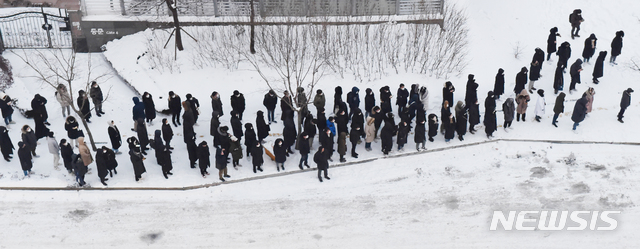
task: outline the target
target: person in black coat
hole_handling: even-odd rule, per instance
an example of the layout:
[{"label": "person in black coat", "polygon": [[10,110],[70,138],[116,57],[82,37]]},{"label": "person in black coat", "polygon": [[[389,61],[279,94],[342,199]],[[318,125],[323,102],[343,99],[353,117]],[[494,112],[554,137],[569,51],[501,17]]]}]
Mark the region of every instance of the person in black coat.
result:
[{"label": "person in black coat", "polygon": [[[198,146],[197,151],[199,166],[201,174],[205,179],[208,174],[207,169],[211,165],[210,160],[210,151],[206,141],[202,141]],[[222,176],[219,177],[222,178]]]},{"label": "person in black coat", "polygon": [[389,86],[385,86],[380,89],[380,105],[381,111],[379,112],[385,115],[389,112],[392,112],[391,103],[392,94],[390,92]]},{"label": "person in black coat", "polygon": [[296,142],[297,136],[297,132],[296,128],[295,123],[293,120],[293,111],[286,111],[292,113],[286,116],[289,118],[285,118],[284,121],[283,135],[284,143],[284,148],[286,148],[287,153],[291,154],[295,153],[291,150],[291,146],[293,146]]},{"label": "person in black coat", "polygon": [[448,116],[446,123],[444,120],[443,122],[443,126],[445,126],[445,131],[444,135],[445,139],[445,142],[448,142],[455,137],[455,133],[456,121],[454,116],[452,115],[454,114],[449,114],[449,118]]},{"label": "person in black coat", "polygon": [[218,136],[216,136],[214,142],[214,146],[220,148],[224,148],[227,154],[228,152],[229,154],[231,144],[231,140],[230,139],[231,135],[228,133],[229,129],[227,126],[222,126],[218,128]]},{"label": "person in black coat", "polygon": [[571,93],[571,91],[575,91],[576,89],[575,90],[576,83],[581,83],[580,74],[581,71],[583,71],[582,64],[583,63],[581,59],[577,59],[571,66],[570,70],[571,80],[569,92]]},{"label": "person in black coat", "polygon": [[18,155],[20,162],[21,166],[25,176],[27,176],[31,173],[32,165],[33,167],[32,160],[32,155],[30,154],[30,150],[27,145],[23,142],[21,141],[22,142],[18,142]]},{"label": "person in black coat", "polygon": [[398,151],[402,151],[404,146],[407,142],[408,138],[408,135],[411,129],[411,126],[405,121],[401,121],[398,125],[397,137]]},{"label": "person in black coat", "polygon": [[[517,96],[524,88],[525,90],[525,85],[527,84],[528,78],[527,76],[528,70],[526,67],[522,67],[520,72],[516,75],[514,91]],[[470,102],[466,102],[466,106],[470,106]]]},{"label": "person in black coat", "polygon": [[321,174],[324,170],[324,176],[327,180],[331,180],[328,176],[328,166],[329,168],[327,154],[324,150],[329,150],[321,146],[315,154],[314,157],[314,162],[316,163],[318,171],[318,178],[320,182],[323,182],[321,175]]},{"label": "person in black coat", "polygon": [[365,101],[365,113],[366,117],[369,117],[371,114],[372,109],[375,105],[375,96],[373,90],[370,88],[368,88],[364,91],[366,92]]},{"label": "person in black coat", "polygon": [[180,120],[180,114],[182,110],[182,105],[181,98],[172,91],[169,92],[168,105],[172,115],[172,122],[176,128],[179,125],[181,125]]},{"label": "person in black coat", "polygon": [[597,38],[596,38],[595,34],[592,33],[587,39],[585,39],[583,52],[582,53],[582,57],[584,58],[584,62],[589,62],[590,58],[595,54],[595,50],[597,42]]},{"label": "person in black coat", "polygon": [[[244,95],[237,90],[234,90],[233,94],[230,98],[232,109],[234,111],[238,114],[239,119],[242,120],[246,105]],[[240,137],[237,138],[240,139]]]},{"label": "person in black coat", "polygon": [[174,134],[173,133],[171,126],[166,118],[163,118],[162,123],[163,121],[163,124],[161,128],[162,133],[162,137],[165,143],[167,148],[171,150],[174,148],[170,146],[170,143]]},{"label": "person in black coat", "polygon": [[[529,92],[532,92],[537,89],[534,87],[534,83],[540,79],[541,75],[542,74],[540,74],[544,60],[544,53],[540,48],[536,48],[536,51],[530,65],[529,81],[530,79],[529,88]],[[495,92],[494,90],[494,95],[499,96]]]},{"label": "person in black coat", "polygon": [[316,123],[316,119],[313,119],[313,115],[309,113],[306,118],[304,123],[303,132],[305,132],[309,137],[309,147],[312,148],[313,146],[314,137],[316,136],[317,132]]},{"label": "person in black coat", "polygon": [[104,153],[106,160],[106,166],[109,173],[112,178],[114,173],[117,174],[117,172],[116,168],[118,165],[118,163],[116,159],[116,153],[112,150],[108,148],[105,146],[104,146],[101,148],[105,151]]},{"label": "person in black coat", "polygon": [[107,124],[109,124],[108,131],[109,137],[112,145],[112,149],[118,154],[118,150],[122,144],[121,135],[118,129],[113,120],[112,120]]},{"label": "person in black coat", "polygon": [[372,111],[371,115],[374,117],[374,121],[375,133],[374,139],[377,138],[379,133],[377,132],[379,131],[385,116],[381,111],[381,108],[377,106],[375,106],[372,110]]},{"label": "person in black coat", "polygon": [[22,142],[24,142],[27,147],[31,152],[34,158],[35,157],[39,157],[40,156],[36,155],[37,140],[38,140],[35,134],[28,125],[24,125],[21,130],[22,134]]},{"label": "person in black coat", "polygon": [[144,105],[146,122],[151,123],[156,117],[156,111],[155,106],[152,95],[147,92],[145,92],[142,97],[142,101]]},{"label": "person in black coat", "polygon": [[182,105],[184,109],[183,120],[183,131],[184,141],[187,142],[188,138],[195,136],[194,126],[195,124],[195,118],[192,110],[189,103],[185,100],[182,104]]},{"label": "person in black coat", "polygon": [[414,137],[414,141],[416,144],[416,150],[418,151],[422,150],[426,150],[425,146],[426,140],[427,142],[426,133],[426,127],[425,127],[427,123],[426,117],[426,113],[423,108],[421,108],[417,110],[416,121],[416,125]]},{"label": "person in black coat", "polygon": [[634,92],[634,90],[630,88],[629,88],[623,92],[620,105],[621,109],[617,116],[620,123],[624,123],[624,121],[622,119],[627,108],[630,106],[631,100],[630,94]]},{"label": "person in black coat", "polygon": [[485,115],[484,119],[485,131],[487,135],[487,139],[493,137],[493,132],[497,130],[497,126],[496,107],[495,97],[492,91],[489,91],[485,100]]},{"label": "person in black coat", "polygon": [[218,113],[215,111],[213,111],[211,116],[210,127],[210,135],[214,137],[214,141],[215,139],[215,137],[218,136],[218,129],[220,126],[220,122]]},{"label": "person in black coat", "polygon": [[303,164],[309,168],[311,167],[308,164],[308,155],[310,152],[309,140],[309,136],[307,133],[303,132],[304,133],[301,133],[299,144],[299,148],[298,148],[301,155],[301,158],[299,163],[299,167],[302,171],[303,169]]},{"label": "person in black coat", "polygon": [[233,134],[238,140],[242,140],[241,139],[244,134],[243,135],[242,123],[240,119],[240,114],[234,110],[232,111],[231,112],[231,117],[230,121]]},{"label": "person in black coat", "polygon": [[554,87],[554,94],[558,94],[558,92],[563,90],[564,82],[564,75],[563,71],[564,69],[560,66],[558,66],[555,71],[554,78],[553,89]]},{"label": "person in black coat", "polygon": [[143,119],[139,119],[137,123],[138,124],[137,129],[137,135],[141,148],[141,153],[145,155],[146,155],[146,150],[150,149],[146,146],[149,145],[149,139],[146,126]]},{"label": "person in black coat", "polygon": [[244,125],[245,129],[245,139],[244,143],[247,149],[247,157],[249,157],[251,153],[251,152],[250,148],[258,141],[256,135],[256,134],[251,123],[247,123]]},{"label": "person in black coat", "polygon": [[133,108],[132,109],[132,114],[134,122],[134,127],[133,131],[137,131],[136,130],[138,126],[137,124],[138,120],[142,119],[143,120],[143,122],[146,117],[144,103],[140,102],[139,98],[137,97],[133,97],[132,100],[134,104]]},{"label": "person in black coat", "polygon": [[72,157],[74,153],[73,150],[72,146],[68,143],[66,139],[61,139],[59,146],[60,147],[61,155],[64,165],[68,172],[68,173],[72,173],[73,168],[72,165]]},{"label": "person in black coat", "polygon": [[292,111],[293,109],[293,101],[289,91],[285,90],[283,93],[283,95],[280,101],[281,112],[282,112],[281,116],[281,120],[284,120],[284,116],[286,111]]},{"label": "person in black coat", "polygon": [[263,105],[266,107],[269,124],[273,123],[271,122],[276,122],[274,117],[275,115],[275,110],[277,103],[278,98],[274,90],[269,90],[269,92],[264,96]]},{"label": "person in black coat", "polygon": [[622,30],[616,32],[616,35],[611,44],[611,54],[610,63],[613,65],[618,65],[615,61],[617,57],[621,54],[621,52],[623,45],[623,41],[624,33]]},{"label": "person in black coat", "polygon": [[549,61],[551,57],[552,54],[557,51],[557,43],[556,36],[560,37],[561,36],[558,32],[558,28],[556,27],[552,27],[554,28],[550,29],[550,33],[547,40],[547,54],[548,52],[547,59],[545,60]]},{"label": "person in black coat", "polygon": [[[453,103],[449,103],[448,100],[444,102],[441,108],[441,117],[447,117],[451,114],[450,107],[450,105]],[[445,131],[445,128],[449,119],[446,118],[442,120],[442,125],[440,126],[440,130],[443,135]]]},{"label": "person in black coat", "polygon": [[155,130],[154,134],[154,138],[152,141],[151,146],[154,150],[156,159],[158,165],[162,165],[162,155],[161,155],[164,150],[165,146],[162,140],[162,134],[161,130]]},{"label": "person in black coat", "polygon": [[214,91],[211,95],[211,100],[212,110],[217,112],[220,117],[224,116],[223,108],[223,104],[222,103],[218,92]]},{"label": "person in black coat", "polygon": [[[477,94],[477,89],[479,85],[475,82],[474,76],[473,74],[469,74],[468,76],[468,80],[466,86],[465,100],[465,104],[466,106],[470,106],[474,103],[478,101]],[[453,101],[448,103],[453,104]]]},{"label": "person in black coat", "polygon": [[346,102],[343,101],[342,97],[343,91],[341,87],[339,86],[338,85],[335,89],[334,98],[334,113],[338,114],[339,110],[343,110],[346,112],[348,112],[348,110]]},{"label": "person in black coat", "polygon": [[36,94],[32,100],[31,103],[33,118],[36,123],[43,123],[49,125],[47,121],[48,117],[48,113],[46,109],[47,100],[39,94]]},{"label": "person in black coat", "polygon": [[167,179],[168,179],[168,175],[173,175],[171,171],[173,167],[171,159],[171,153],[170,149],[166,146],[162,148],[160,148],[160,158],[161,156],[160,164],[162,168],[163,176]]},{"label": "person in black coat", "polygon": [[443,105],[445,101],[449,101],[448,102],[450,105],[454,103],[453,100],[454,98],[453,93],[455,92],[455,88],[451,82],[449,81],[447,81],[444,86],[443,89]]},{"label": "person in black coat", "polygon": [[464,136],[466,133],[468,117],[468,110],[467,108],[462,101],[458,101],[454,109],[455,113],[455,117],[457,121],[456,124],[456,129],[455,129],[458,135],[459,140],[462,141],[464,140]]},{"label": "person in black coat", "polygon": [[565,93],[560,93],[557,97],[555,103],[553,111],[554,111],[554,115],[552,121],[552,125],[556,127],[557,128],[558,126],[556,125],[558,117],[559,117],[560,113],[564,113],[564,107]]},{"label": "person in black coat", "polygon": [[438,132],[438,128],[439,124],[437,115],[432,113],[433,114],[429,114],[428,118],[428,128],[429,126],[428,134],[429,138],[427,139],[431,142],[434,142],[433,136],[434,137],[436,136]]},{"label": "person in black coat", "polygon": [[104,101],[103,94],[100,87],[99,86],[96,81],[92,81],[91,83],[90,96],[95,107],[96,115],[100,118],[101,114],[105,114],[102,109],[102,102]]},{"label": "person in black coat", "polygon": [[343,132],[348,133],[348,126],[349,118],[347,114],[344,110],[340,110],[337,114],[335,120],[337,126],[337,130],[338,134],[342,133]]},{"label": "person in black coat", "polygon": [[8,131],[5,126],[0,126],[0,150],[4,158],[8,163],[12,157],[11,155],[13,154],[14,147],[10,138],[8,134]]},{"label": "person in black coat", "polygon": [[188,156],[190,163],[190,168],[196,168],[196,163],[198,159],[197,149],[197,145],[195,142],[196,139],[194,134],[193,136],[185,138],[185,142],[187,147]]},{"label": "person in black coat", "polygon": [[403,113],[403,112],[406,107],[409,95],[409,91],[406,89],[404,84],[400,84],[400,85],[397,92],[396,99],[396,105],[398,105],[398,114]]},{"label": "person in black coat", "polygon": [[495,77],[495,80],[494,91],[496,94],[497,98],[501,97],[499,96],[503,94],[504,94],[504,86],[505,82],[504,77],[504,71],[501,67],[498,71],[498,72]]},{"label": "person in black coat", "polygon": [[316,124],[318,132],[320,133],[324,132],[324,129],[327,128],[326,122],[327,120],[325,113],[326,112],[322,109],[320,110],[318,110],[316,118]]},{"label": "person in black coat", "polygon": [[285,146],[283,139],[279,138],[275,140],[275,143],[273,149],[273,153],[275,158],[276,166],[279,173],[280,169],[281,167],[283,171],[284,169],[284,164],[288,155],[287,153],[287,149]]},{"label": "person in black coat", "polygon": [[84,179],[86,174],[88,171],[88,167],[84,165],[84,164],[80,155],[75,153],[72,157],[72,163],[74,171],[76,175],[76,180],[80,187],[83,187],[86,183]]},{"label": "person in black coat", "polygon": [[11,97],[5,94],[4,92],[0,91],[0,112],[1,112],[4,119],[5,125],[7,125],[15,123],[12,119],[13,108],[12,105],[12,101]]},{"label": "person in black coat", "polygon": [[134,169],[135,181],[139,181],[142,176],[142,174],[146,172],[146,169],[144,165],[144,156],[142,155],[140,145],[136,137],[128,137],[127,141],[129,145],[129,149],[130,160],[132,163]]},{"label": "person in black coat", "polygon": [[253,172],[256,173],[258,172],[255,170],[259,170],[261,172],[263,171],[261,167],[263,165],[264,161],[263,156],[264,150],[262,144],[258,142],[256,142],[256,144],[252,146],[247,148],[248,151],[250,147],[253,167]]},{"label": "person in black coat", "polygon": [[196,123],[200,114],[199,109],[200,103],[199,105],[199,100],[194,97],[190,94],[187,94],[186,97],[186,101],[189,105],[189,107],[193,114],[194,118],[194,124]]},{"label": "person in black coat", "polygon": [[270,126],[266,123],[264,119],[263,112],[258,110],[257,114],[256,119],[256,126],[257,130],[258,140],[261,143],[263,143],[265,138],[269,136]]},{"label": "person in black coat", "polygon": [[218,148],[216,151],[216,157],[215,155],[216,163],[216,168],[218,169],[219,173],[219,179],[223,182],[226,180],[223,178],[228,178],[231,176],[227,174],[227,168],[228,152],[226,149],[222,148]]},{"label": "person in black coat", "polygon": [[332,132],[331,132],[329,128],[325,128],[321,134],[319,135],[319,139],[321,146],[325,148],[325,152],[327,160],[332,161],[331,157],[332,157],[334,149],[334,136]]},{"label": "person in black coat", "polygon": [[99,178],[100,178],[100,182],[105,186],[107,186],[106,180],[107,182],[108,178],[105,177],[108,175],[107,163],[106,152],[106,147],[105,147],[98,149],[95,156],[95,160]]},{"label": "person in black coat", "polygon": [[77,105],[82,115],[84,120],[86,120],[86,122],[90,123],[91,112],[90,111],[91,109],[88,98],[86,95],[85,91],[81,90],[78,92],[79,96],[77,98]]},{"label": "person in black coat", "polygon": [[[479,104],[477,100],[476,101],[476,102],[467,107],[468,109],[468,115],[470,127],[469,125],[469,132],[474,135],[476,131],[474,126],[480,123],[480,117]],[[458,122],[462,122],[460,121],[458,120]]]},{"label": "person in black coat", "polygon": [[586,95],[582,95],[584,96],[578,100],[575,105],[571,119],[574,121],[573,130],[577,130],[576,129],[580,122],[582,122],[586,116],[587,111],[587,107],[586,106],[588,102]]},{"label": "person in black coat", "polygon": [[569,58],[571,57],[571,50],[570,43],[565,41],[561,45],[556,53],[558,55],[559,59],[557,65],[557,66],[561,66],[564,68],[562,69],[567,68]]},{"label": "person in black coat", "polygon": [[571,38],[573,39],[576,37],[581,37],[577,34],[580,30],[580,25],[584,20],[581,15],[582,11],[579,9],[575,9],[570,16],[570,22],[572,27],[571,34]]},{"label": "person in black coat", "polygon": [[395,136],[397,132],[397,126],[395,125],[394,116],[392,113],[388,113],[385,119],[384,120],[385,123],[380,133],[382,149],[382,151],[386,156],[392,150],[393,144],[393,136]]},{"label": "person in black coat", "polygon": [[350,111],[349,116],[350,118],[353,114],[353,109],[355,108],[359,108],[360,101],[359,92],[359,88],[358,88],[354,86],[352,89],[352,91],[347,94],[347,102],[349,106]]},{"label": "person in black coat", "polygon": [[592,75],[593,77],[593,82],[594,84],[598,84],[599,82],[598,78],[602,77],[603,75],[603,69],[604,61],[607,55],[607,51],[601,51],[598,56],[596,60],[596,61]]}]

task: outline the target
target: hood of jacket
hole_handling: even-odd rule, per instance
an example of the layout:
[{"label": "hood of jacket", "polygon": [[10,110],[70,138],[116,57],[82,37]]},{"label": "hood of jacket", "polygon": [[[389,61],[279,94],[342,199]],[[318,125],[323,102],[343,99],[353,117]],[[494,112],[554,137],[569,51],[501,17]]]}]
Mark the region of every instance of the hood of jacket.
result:
[{"label": "hood of jacket", "polygon": [[564,92],[560,92],[557,98],[556,102],[564,102],[566,95]]},{"label": "hood of jacket", "polygon": [[504,69],[500,68],[498,71],[499,76],[500,75],[504,75]]},{"label": "hood of jacket", "polygon": [[136,104],[140,103],[140,101],[138,97],[134,97],[132,98],[134,105],[138,105]]},{"label": "hood of jacket", "polygon": [[462,101],[458,101],[455,107],[455,112],[457,113],[463,111],[465,107],[464,103]]},{"label": "hood of jacket", "polygon": [[624,33],[621,29],[621,31],[617,31],[616,33],[616,37],[624,37]]},{"label": "hood of jacket", "polygon": [[550,33],[554,34],[558,32],[558,28],[556,27],[554,27],[550,29]]},{"label": "hood of jacket", "polygon": [[359,88],[354,86],[353,88],[352,86],[352,92],[354,93],[358,93],[359,92]]},{"label": "hood of jacket", "polygon": [[365,90],[367,95],[369,95],[373,94],[373,90],[370,88],[368,88]]},{"label": "hood of jacket", "polygon": [[342,90],[341,86],[337,86],[335,89],[335,93],[338,94],[342,94],[343,93]]}]

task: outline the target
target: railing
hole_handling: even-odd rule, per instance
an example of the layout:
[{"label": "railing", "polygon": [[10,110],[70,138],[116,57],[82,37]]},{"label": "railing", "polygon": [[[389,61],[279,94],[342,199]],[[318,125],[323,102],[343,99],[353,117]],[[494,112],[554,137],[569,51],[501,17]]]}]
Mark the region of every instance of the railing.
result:
[{"label": "railing", "polygon": [[[343,16],[408,15],[442,13],[444,5],[444,0],[254,0],[254,8],[256,14],[263,17],[270,16]],[[83,0],[83,10],[87,11],[86,15],[115,14],[126,16],[166,16],[170,15],[165,4],[162,0]],[[250,0],[177,0],[179,14],[189,16],[248,16],[250,12]]]},{"label": "railing", "polygon": [[55,15],[47,12],[42,8],[33,8],[26,11],[4,16],[0,16],[0,39],[1,49],[10,48],[72,48],[72,42],[69,19],[68,19],[66,11],[59,10]]}]

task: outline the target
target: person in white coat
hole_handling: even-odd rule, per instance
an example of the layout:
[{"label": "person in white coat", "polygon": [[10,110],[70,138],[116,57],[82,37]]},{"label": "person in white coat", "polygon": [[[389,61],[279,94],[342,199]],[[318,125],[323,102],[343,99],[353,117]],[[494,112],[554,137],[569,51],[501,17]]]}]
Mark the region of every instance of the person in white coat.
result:
[{"label": "person in white coat", "polygon": [[535,113],[535,120],[538,122],[540,122],[541,116],[545,114],[546,100],[545,102],[544,95],[544,91],[543,89],[539,89],[537,92],[539,96],[536,104]]},{"label": "person in white coat", "polygon": [[424,86],[422,86],[419,91],[421,103],[423,104],[423,109],[426,113],[427,112],[429,104],[429,93],[428,89]]},{"label": "person in white coat", "polygon": [[59,171],[60,159],[60,149],[59,145],[54,136],[54,132],[49,132],[49,133],[46,139],[48,144],[49,151],[53,156],[53,164],[55,169]]}]

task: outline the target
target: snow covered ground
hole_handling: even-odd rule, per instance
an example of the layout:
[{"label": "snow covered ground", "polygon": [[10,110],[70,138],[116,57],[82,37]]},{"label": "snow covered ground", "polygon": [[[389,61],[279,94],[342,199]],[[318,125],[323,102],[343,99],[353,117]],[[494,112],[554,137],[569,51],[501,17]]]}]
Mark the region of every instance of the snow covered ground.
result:
[{"label": "snow covered ground", "polygon": [[[637,145],[554,144],[542,142],[499,142],[396,158],[390,158],[330,169],[331,180],[319,184],[315,171],[188,191],[1,191],[0,247],[44,247],[51,248],[75,246],[138,248],[147,245],[160,248],[192,247],[323,248],[441,247],[446,248],[532,248],[601,247],[632,248],[640,244],[635,235],[640,212],[636,205],[640,200],[634,190],[638,187]],[[628,87],[640,90],[635,81],[639,73],[628,68],[631,59],[640,60],[637,46],[640,14],[635,1],[481,1],[455,0],[468,11],[470,33],[469,66],[459,77],[438,79],[416,74],[393,74],[376,81],[361,83],[347,77],[328,76],[320,83],[331,106],[334,86],[341,85],[346,93],[353,86],[359,87],[363,98],[365,88],[377,89],[388,84],[394,93],[399,83],[426,85],[431,92],[430,111],[439,115],[442,83],[452,81],[456,87],[455,100],[463,100],[467,74],[474,74],[479,84],[478,97],[482,100],[493,87],[494,77],[499,67],[505,69],[506,94],[498,104],[498,110],[506,97],[511,97],[516,73],[529,63],[536,47],[545,48],[549,29],[557,25],[562,35],[558,43],[568,40],[572,45],[571,63],[581,55],[585,37],[594,32],[599,39],[596,51],[607,50],[616,31],[625,30],[625,46],[615,68],[605,63],[605,74],[598,86],[590,83],[593,65],[585,64],[578,92],[569,96],[558,129],[550,125],[555,98],[552,87],[556,56],[542,67],[542,78],[535,86],[546,90],[547,111],[542,123],[533,122],[533,108],[529,108],[528,122],[516,122],[508,133],[499,128],[495,135],[499,139],[623,142],[640,142],[635,123],[640,122],[639,103],[634,94],[623,125],[616,121],[621,92]],[[154,95],[157,109],[166,109],[166,93],[171,90],[182,96],[191,93],[201,101],[202,114],[196,127],[197,141],[211,141],[208,131],[211,108],[208,98],[212,91],[220,91],[226,113],[221,122],[228,125],[230,108],[229,97],[235,88],[244,93],[247,100],[246,121],[254,122],[252,114],[263,108],[261,102],[267,87],[255,72],[242,67],[238,70],[181,68],[181,73],[161,73],[136,63],[137,57],[143,53],[145,34],[136,34],[111,43],[106,53],[90,55],[98,71],[113,73],[106,62],[106,57],[121,75],[139,91],[148,91]],[[617,231],[547,232],[488,231],[493,210],[621,210]],[[151,151],[145,162],[147,172],[140,183],[135,182],[127,154],[119,156],[118,175],[109,179],[109,187],[180,187],[218,182],[216,177],[202,178],[197,170],[188,168],[182,137],[178,135],[174,140],[174,175],[165,181]],[[64,171],[55,171],[51,165],[51,157],[42,139],[34,166],[35,176],[23,180],[18,161],[0,162],[0,187],[65,187],[75,180]],[[114,119],[124,137],[131,136],[131,99],[136,94],[117,77],[99,83],[104,92],[111,88],[111,96],[104,105],[105,116],[92,118],[91,128],[97,141],[108,142],[106,121]],[[27,107],[36,92],[48,99],[49,120],[58,140],[66,137],[59,106],[51,89],[27,76],[34,74],[9,50],[3,55],[12,62],[16,83],[6,93],[20,100],[19,105]],[[588,87],[596,88],[594,110],[580,126],[577,134],[572,132],[570,116],[575,101]],[[429,150],[485,141],[484,131],[447,144],[441,135],[426,146]],[[571,40],[568,16],[575,7],[583,10],[582,38]],[[15,113],[10,135],[14,143],[20,140],[19,127],[34,123]],[[245,157],[239,171],[231,170],[232,179],[253,177]],[[359,145],[360,160],[380,157],[379,144],[373,144],[374,151],[367,152]],[[287,160],[287,172],[297,171],[298,153]],[[92,187],[102,187],[95,173],[86,177]],[[273,162],[267,161],[263,175],[275,174]],[[273,140],[281,133],[282,124],[272,125]],[[160,114],[148,132],[160,128],[160,120],[166,116]],[[516,43],[524,48],[520,58],[514,58]],[[404,153],[413,152],[412,135]],[[565,163],[572,152],[576,158],[576,163]],[[81,53],[79,66],[90,57]],[[538,98],[532,95],[531,107]],[[180,126],[173,133],[183,132]]]}]

